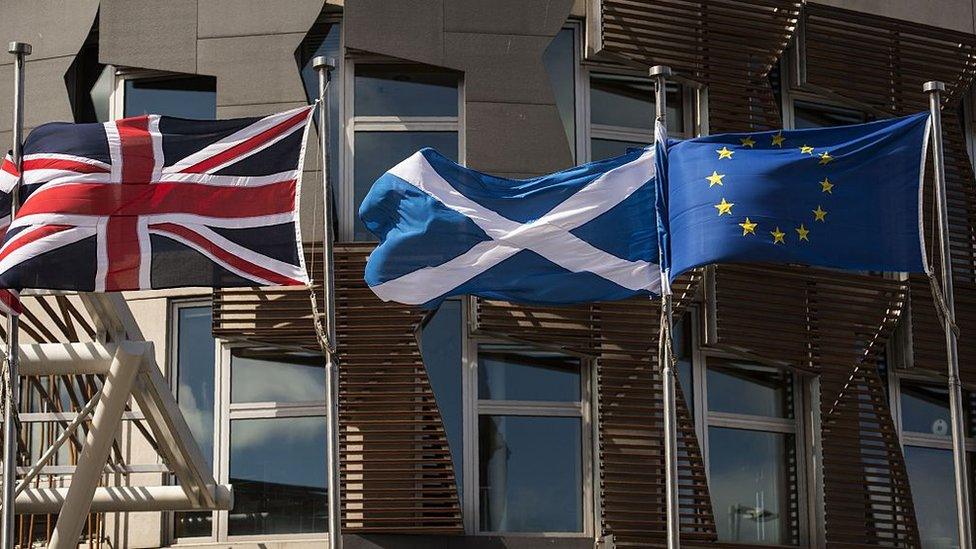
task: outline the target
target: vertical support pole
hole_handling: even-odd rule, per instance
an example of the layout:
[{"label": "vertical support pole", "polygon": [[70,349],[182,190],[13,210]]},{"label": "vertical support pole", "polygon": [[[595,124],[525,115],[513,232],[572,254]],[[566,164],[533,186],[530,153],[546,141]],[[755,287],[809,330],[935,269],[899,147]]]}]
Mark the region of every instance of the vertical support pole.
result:
[{"label": "vertical support pole", "polygon": [[[678,486],[677,451],[676,392],[676,374],[673,364],[673,301],[668,274],[662,270],[662,322],[663,326],[660,358],[663,388],[663,405],[666,493],[667,549],[678,549],[680,545],[679,503]],[[650,68],[649,74],[655,81],[655,90],[656,120],[666,126],[666,87],[667,79],[672,73],[669,66],[655,66]]]},{"label": "vertical support pole", "polygon": [[105,379],[86,440],[49,543],[49,549],[73,549],[77,547],[90,510],[95,491],[100,479],[120,425],[125,407],[139,372],[140,361],[145,360],[145,346],[134,346],[131,342],[123,342],[119,346]]},{"label": "vertical support pole", "polygon": [[[19,438],[16,421],[19,404],[19,317],[9,314],[7,325],[7,342],[8,364],[3,411],[3,469],[2,514],[0,518],[0,549],[14,549],[14,536],[16,472],[18,443]],[[19,172],[21,167],[24,118],[24,88],[26,56],[30,55],[32,49],[30,44],[19,42],[9,42],[8,52],[15,56],[14,69],[14,108],[12,160]],[[16,212],[19,202],[19,182],[11,192],[11,221]]]},{"label": "vertical support pole", "polygon": [[929,94],[929,103],[931,118],[931,129],[935,175],[935,188],[934,197],[937,208],[937,225],[940,243],[941,277],[948,315],[945,319],[945,326],[948,372],[948,386],[950,405],[956,504],[959,540],[959,547],[973,547],[970,519],[970,502],[968,490],[965,439],[965,421],[958,361],[957,339],[953,327],[955,317],[954,296],[948,226],[947,199],[941,118],[941,92],[946,89],[941,81],[928,81],[923,86],[923,91]]},{"label": "vertical support pole", "polygon": [[327,425],[327,454],[326,465],[328,470],[329,524],[329,549],[342,549],[340,476],[339,474],[338,377],[336,346],[334,271],[333,251],[334,231],[333,192],[329,176],[329,114],[328,89],[330,82],[331,72],[335,67],[334,61],[322,56],[318,56],[313,59],[312,66],[318,72],[319,94],[319,122],[318,129],[322,159],[324,214],[323,289],[325,297],[327,346],[326,353],[326,405],[328,410]]}]

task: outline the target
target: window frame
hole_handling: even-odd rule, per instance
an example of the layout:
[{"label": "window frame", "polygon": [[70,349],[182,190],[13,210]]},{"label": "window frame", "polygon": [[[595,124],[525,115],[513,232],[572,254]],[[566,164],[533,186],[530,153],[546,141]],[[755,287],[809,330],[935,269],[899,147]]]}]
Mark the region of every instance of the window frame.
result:
[{"label": "window frame", "polygon": [[340,50],[345,54],[340,56],[341,91],[340,96],[340,115],[343,125],[340,131],[340,157],[338,173],[342,175],[336,189],[337,216],[339,231],[339,241],[355,241],[354,236],[356,215],[354,167],[355,161],[355,133],[373,131],[400,132],[422,131],[435,132],[456,132],[458,136],[458,164],[466,165],[464,121],[465,90],[463,73],[458,73],[458,117],[425,116],[419,117],[384,116],[356,116],[354,107],[355,101],[355,70],[357,65],[380,64],[388,65],[397,64],[408,66],[418,64],[388,57],[366,54],[348,55],[345,48],[345,26],[340,37]]},{"label": "window frame", "polygon": [[[462,313],[465,327],[462,331],[462,439],[463,487],[462,516],[466,535],[504,537],[573,538],[591,538],[595,537],[594,510],[599,506],[595,489],[599,468],[596,464],[598,437],[595,397],[596,389],[595,360],[562,350],[530,345],[513,339],[509,340],[472,333],[471,326],[473,298],[463,300]],[[580,428],[582,528],[580,532],[528,532],[482,531],[480,527],[480,491],[479,420],[482,415],[528,416],[537,417],[578,417],[582,423]],[[580,400],[571,402],[482,400],[478,396],[478,344],[521,344],[527,347],[562,353],[578,359],[580,364]]]}]

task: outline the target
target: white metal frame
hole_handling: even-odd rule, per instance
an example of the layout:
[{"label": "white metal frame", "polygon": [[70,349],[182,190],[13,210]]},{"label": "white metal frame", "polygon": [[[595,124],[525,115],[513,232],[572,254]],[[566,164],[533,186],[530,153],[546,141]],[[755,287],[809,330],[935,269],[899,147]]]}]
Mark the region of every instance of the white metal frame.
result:
[{"label": "white metal frame", "polygon": [[[503,340],[471,334],[468,325],[470,314],[470,300],[465,300],[463,308],[465,318],[462,343],[463,483],[463,515],[465,531],[468,535],[493,536],[593,538],[599,525],[594,524],[594,509],[599,500],[595,495],[599,468],[595,463],[595,426],[596,422],[594,362],[579,356],[581,377],[580,383],[581,395],[578,402],[508,401],[478,399],[478,361],[477,350],[479,344],[512,343]],[[581,437],[580,444],[583,484],[581,488],[583,527],[581,532],[512,532],[480,530],[479,433],[479,419],[481,415],[515,415],[541,417],[571,417],[581,419]]]},{"label": "white metal frame", "polygon": [[[355,136],[357,132],[377,131],[400,132],[420,131],[439,132],[456,132],[458,136],[458,162],[464,166],[466,160],[465,147],[464,116],[465,108],[463,74],[458,75],[458,117],[446,117],[355,116],[354,108],[355,70],[357,64],[411,64],[390,58],[362,55],[353,58],[343,54],[338,61],[342,86],[340,94],[340,118],[344,125],[340,133],[341,149],[338,173],[342,174],[338,185],[336,202],[339,230],[338,241],[353,241],[356,214],[354,180]],[[341,49],[345,53],[345,35],[344,29],[341,38]]]}]

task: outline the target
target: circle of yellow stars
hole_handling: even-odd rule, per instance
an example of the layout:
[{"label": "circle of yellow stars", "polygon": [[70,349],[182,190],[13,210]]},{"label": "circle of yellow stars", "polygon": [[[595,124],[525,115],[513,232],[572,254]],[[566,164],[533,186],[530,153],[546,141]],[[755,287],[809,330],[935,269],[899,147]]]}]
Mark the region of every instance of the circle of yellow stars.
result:
[{"label": "circle of yellow stars", "polygon": [[[818,152],[815,147],[803,143],[798,148],[799,154],[818,158],[818,164],[822,166],[827,165],[835,159],[826,150]],[[756,237],[763,232],[757,233],[759,224],[746,216],[743,221],[737,224],[742,229],[741,237],[751,236]],[[772,230],[768,232],[774,245],[779,244],[786,245],[789,228],[785,231],[776,225]],[[733,208],[735,204],[722,197],[720,202],[713,206],[717,211],[718,216],[728,215],[733,218]],[[811,210],[811,223],[826,223],[828,211],[824,209],[822,204],[818,204],[816,209]],[[798,243],[803,242],[809,242],[811,230],[805,223],[793,228]],[[724,179],[726,175],[713,170],[712,174],[705,177],[710,188],[717,186],[724,187]],[[736,149],[730,149],[724,144],[720,149],[715,150],[718,156],[718,160],[733,160]],[[771,136],[770,147],[784,148],[787,140],[781,131]],[[818,182],[824,195],[829,196],[833,194],[834,182],[830,181],[829,177],[824,176],[823,180]],[[757,143],[756,139],[752,136],[746,136],[739,139],[742,148],[753,149]]]}]

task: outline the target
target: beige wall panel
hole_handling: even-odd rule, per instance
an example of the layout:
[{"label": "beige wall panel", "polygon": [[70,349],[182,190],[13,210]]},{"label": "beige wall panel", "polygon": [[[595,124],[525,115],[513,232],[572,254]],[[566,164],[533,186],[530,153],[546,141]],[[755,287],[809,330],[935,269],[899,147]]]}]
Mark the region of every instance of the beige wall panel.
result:
[{"label": "beige wall panel", "polygon": [[324,0],[207,0],[200,3],[198,9],[198,37],[203,38],[307,32],[311,22],[318,16],[324,4]]},{"label": "beige wall panel", "polygon": [[103,63],[131,67],[189,73],[196,73],[197,0],[171,0],[150,2],[135,0],[101,0],[99,24],[99,60]]}]

